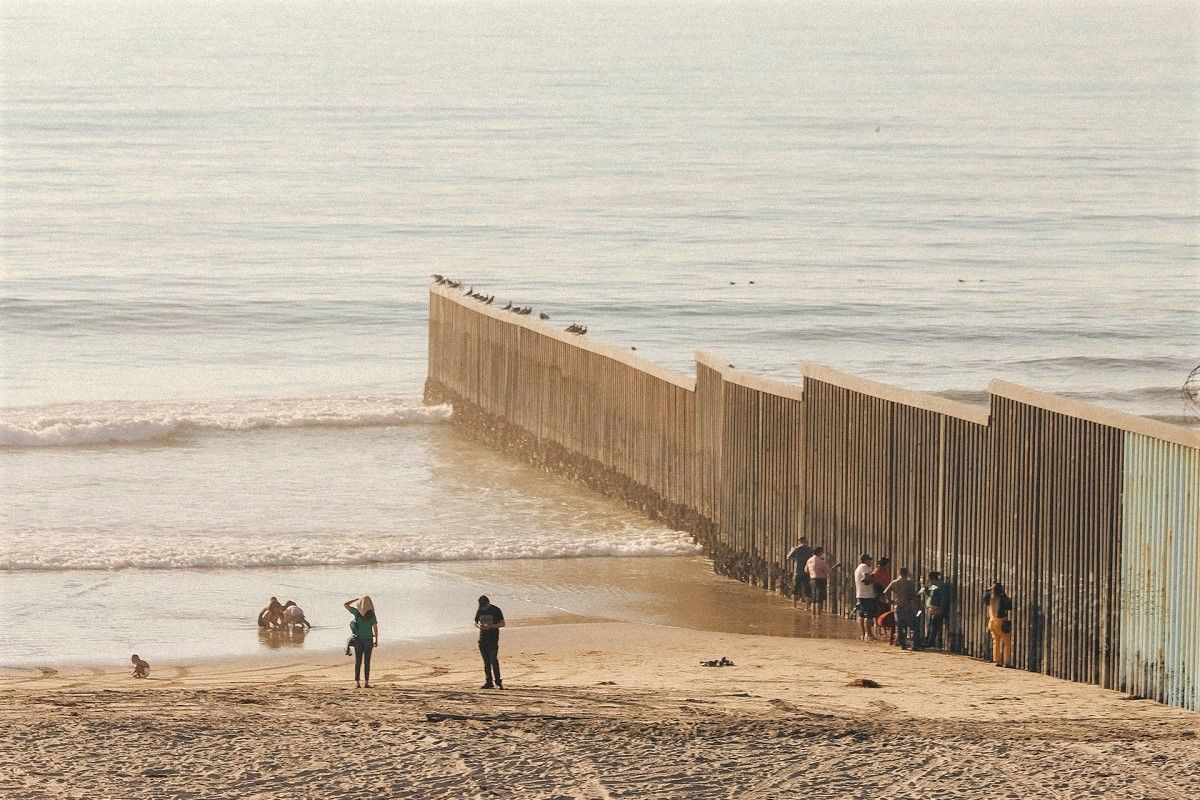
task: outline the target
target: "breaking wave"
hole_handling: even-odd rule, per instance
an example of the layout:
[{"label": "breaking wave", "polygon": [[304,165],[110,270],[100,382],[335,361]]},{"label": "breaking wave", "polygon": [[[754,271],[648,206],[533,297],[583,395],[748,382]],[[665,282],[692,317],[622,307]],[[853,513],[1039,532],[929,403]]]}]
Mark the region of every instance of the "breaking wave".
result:
[{"label": "breaking wave", "polygon": [[374,540],[372,549],[338,548],[338,538],[287,545],[239,538],[204,537],[203,547],[172,537],[116,542],[104,536],[88,541],[65,542],[60,546],[25,547],[15,542],[0,558],[0,571],[253,568],[371,565],[524,559],[551,559],[597,557],[654,557],[696,555],[703,549],[685,532],[644,525],[628,531],[619,527],[605,533],[578,536],[578,531],[563,531],[560,535],[523,539],[473,541],[456,537],[441,542],[431,537]]},{"label": "breaking wave", "polygon": [[425,406],[401,396],[378,395],[156,402],[152,403],[117,402],[0,409],[0,448],[21,449],[167,444],[194,436],[214,433],[303,428],[358,428],[440,423],[450,418],[453,410],[447,405]]}]

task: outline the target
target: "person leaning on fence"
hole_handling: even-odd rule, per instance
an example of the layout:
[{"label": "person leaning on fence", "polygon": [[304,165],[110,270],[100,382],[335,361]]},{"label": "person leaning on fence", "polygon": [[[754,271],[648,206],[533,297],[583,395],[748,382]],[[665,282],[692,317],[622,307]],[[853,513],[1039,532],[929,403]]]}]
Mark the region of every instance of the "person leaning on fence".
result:
[{"label": "person leaning on fence", "polygon": [[1011,666],[1013,646],[1013,630],[1010,615],[1013,605],[1002,584],[997,581],[983,597],[988,613],[988,630],[992,638],[992,654],[994,664],[998,667]]},{"label": "person leaning on fence", "polygon": [[943,630],[952,600],[949,586],[946,585],[940,572],[930,572],[928,576],[928,583],[921,592],[925,600],[925,636],[924,647],[934,649],[943,649]]},{"label": "person leaning on fence", "polygon": [[797,606],[799,601],[803,600],[807,605],[811,603],[812,593],[811,580],[807,572],[807,564],[815,550],[810,546],[806,537],[800,537],[798,544],[787,555],[788,562],[794,570],[793,597],[793,607]]},{"label": "person leaning on fence", "polygon": [[882,598],[884,590],[892,581],[891,561],[889,556],[881,556],[878,560],[874,568],[870,574],[878,589],[876,597]]}]

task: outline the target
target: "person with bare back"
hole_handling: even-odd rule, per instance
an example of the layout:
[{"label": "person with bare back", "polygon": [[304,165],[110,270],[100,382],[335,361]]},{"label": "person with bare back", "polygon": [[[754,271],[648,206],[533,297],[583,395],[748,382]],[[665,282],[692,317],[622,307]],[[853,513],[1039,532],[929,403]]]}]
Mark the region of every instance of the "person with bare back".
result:
[{"label": "person with bare back", "polygon": [[150,667],[149,663],[142,659],[137,654],[133,654],[130,661],[133,665],[133,677],[141,679],[148,678]]},{"label": "person with bare back", "polygon": [[269,600],[268,605],[261,610],[258,616],[257,621],[258,627],[271,630],[283,628],[283,606],[276,597],[272,596]]}]

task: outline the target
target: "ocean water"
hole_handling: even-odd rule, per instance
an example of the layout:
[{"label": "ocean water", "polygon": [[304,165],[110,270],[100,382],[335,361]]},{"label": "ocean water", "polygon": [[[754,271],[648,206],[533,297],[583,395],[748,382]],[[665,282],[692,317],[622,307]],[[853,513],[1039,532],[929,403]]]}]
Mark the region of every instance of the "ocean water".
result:
[{"label": "ocean water", "polygon": [[[888,382],[978,401],[989,378],[1001,378],[1188,425],[1199,422],[1179,390],[1200,359],[1200,80],[1195,4],[489,3],[15,2],[1,8],[0,466],[0,611],[15,613],[29,572],[49,598],[68,597],[81,572],[174,570],[202,598],[205,571],[345,568],[604,556],[678,556],[695,552],[687,538],[564,482],[473,447],[447,425],[447,409],[421,407],[428,274],[456,277],[680,368],[703,346],[744,368],[791,380],[809,360]],[[4,636],[5,653],[35,652],[19,625]],[[119,613],[149,613],[135,595]]]}]

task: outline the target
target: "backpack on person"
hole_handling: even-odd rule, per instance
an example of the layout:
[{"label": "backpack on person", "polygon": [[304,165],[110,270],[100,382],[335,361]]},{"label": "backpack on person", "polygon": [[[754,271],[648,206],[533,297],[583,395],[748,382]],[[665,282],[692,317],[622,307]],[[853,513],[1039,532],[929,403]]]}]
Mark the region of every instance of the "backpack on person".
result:
[{"label": "backpack on person", "polygon": [[1001,629],[1006,634],[1012,634],[1012,622],[1009,618],[1013,605],[1011,598],[1006,595],[1002,595],[998,601],[997,613],[1001,620]]}]

